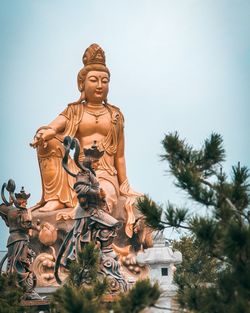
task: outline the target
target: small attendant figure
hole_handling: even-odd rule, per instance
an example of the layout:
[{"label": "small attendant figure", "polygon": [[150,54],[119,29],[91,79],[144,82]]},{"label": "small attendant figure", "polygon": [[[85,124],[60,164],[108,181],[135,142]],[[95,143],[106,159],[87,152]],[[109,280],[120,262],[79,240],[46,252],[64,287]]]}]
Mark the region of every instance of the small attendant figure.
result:
[{"label": "small attendant figure", "polygon": [[[60,265],[68,269],[70,265],[73,261],[77,261],[78,257],[78,253],[84,249],[84,245],[92,241],[100,248],[101,258],[101,266],[104,275],[106,275],[105,263],[109,263],[106,260],[111,258],[112,263],[115,263],[115,273],[110,272],[108,275],[117,277],[122,286],[127,286],[119,270],[119,266],[114,252],[112,246],[113,241],[117,234],[117,229],[121,227],[121,223],[109,214],[105,198],[105,192],[100,188],[98,180],[95,173],[99,164],[99,160],[102,156],[103,152],[98,150],[95,141],[90,149],[84,149],[84,157],[82,162],[79,161],[80,150],[78,140],[75,138],[65,137],[64,141],[65,153],[63,160],[63,167],[71,176],[75,177],[76,181],[74,185],[74,189],[77,195],[78,201],[75,213],[75,222],[73,227],[66,237],[60,248],[55,265],[55,276],[58,283],[61,284],[61,281],[58,272]],[[80,171],[76,174],[72,173],[67,166],[70,149],[75,149],[74,160]]]},{"label": "small attendant figure", "polygon": [[[36,283],[36,277],[31,269],[31,265],[35,256],[34,252],[29,245],[29,230],[34,229],[38,230],[38,225],[33,225],[31,219],[30,215],[27,209],[27,201],[30,196],[31,195],[26,193],[23,186],[19,193],[14,193],[15,189],[15,182],[10,179],[7,184],[4,183],[1,190],[1,195],[3,202],[0,206],[0,215],[4,220],[9,230],[9,236],[7,244],[8,249],[7,253],[0,263],[0,272],[2,272],[2,268],[5,261],[7,258],[7,274],[13,273],[17,275],[17,283],[25,292],[23,299],[27,300],[43,300],[34,290]],[[10,201],[6,200],[4,193],[5,188],[9,193]]]}]

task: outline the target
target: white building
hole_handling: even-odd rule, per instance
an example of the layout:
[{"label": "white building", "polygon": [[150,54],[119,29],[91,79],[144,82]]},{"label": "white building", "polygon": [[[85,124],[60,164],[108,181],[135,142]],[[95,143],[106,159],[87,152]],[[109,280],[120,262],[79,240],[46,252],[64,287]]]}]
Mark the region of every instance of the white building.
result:
[{"label": "white building", "polygon": [[172,304],[172,300],[176,292],[176,287],[173,283],[173,277],[175,269],[175,264],[178,264],[182,262],[182,254],[178,251],[173,252],[171,248],[166,245],[166,241],[164,237],[163,232],[155,236],[154,243],[153,247],[147,249],[143,252],[139,252],[137,256],[137,263],[148,266],[150,270],[149,277],[152,283],[157,281],[162,291],[162,295],[155,307],[143,310],[143,313],[150,313],[171,312]]}]

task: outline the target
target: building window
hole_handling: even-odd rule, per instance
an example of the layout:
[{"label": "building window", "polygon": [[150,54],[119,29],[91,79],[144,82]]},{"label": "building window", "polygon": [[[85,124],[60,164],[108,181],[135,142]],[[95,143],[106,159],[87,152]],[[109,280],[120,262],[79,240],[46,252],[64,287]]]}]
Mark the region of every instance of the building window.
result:
[{"label": "building window", "polygon": [[161,268],[162,277],[163,276],[168,276],[168,268]]}]

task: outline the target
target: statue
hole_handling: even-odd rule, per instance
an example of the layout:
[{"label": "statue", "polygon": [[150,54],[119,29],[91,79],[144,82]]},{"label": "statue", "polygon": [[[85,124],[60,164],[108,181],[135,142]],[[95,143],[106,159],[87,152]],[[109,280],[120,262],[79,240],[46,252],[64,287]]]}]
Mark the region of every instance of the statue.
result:
[{"label": "statue", "polygon": [[[75,218],[75,222],[71,230],[67,235],[59,250],[55,265],[55,276],[58,283],[62,284],[58,272],[60,265],[69,270],[70,263],[78,261],[78,254],[84,247],[87,243],[92,242],[99,248],[100,254],[100,275],[106,277],[109,284],[109,289],[111,293],[126,291],[127,285],[120,271],[120,266],[116,255],[112,247],[113,240],[117,235],[116,230],[120,228],[122,224],[108,213],[104,192],[100,187],[95,172],[98,168],[99,164],[99,160],[103,155],[105,151],[99,151],[95,144],[89,149],[84,149],[84,160],[80,163],[79,156],[80,149],[78,139],[69,137],[64,138],[65,154],[63,160],[63,166],[68,174],[75,178],[74,188],[76,192],[79,204],[76,209]],[[68,167],[68,158],[70,149],[75,149],[74,158],[75,163],[81,170],[76,174],[72,173]]]},{"label": "statue", "polygon": [[[75,179],[79,179],[78,174],[85,156],[84,149],[89,149],[95,141],[97,147],[103,154],[100,158],[96,176],[100,191],[105,197],[105,201],[97,205],[103,205],[102,211],[122,223],[122,227],[118,230],[112,246],[120,258],[120,262],[126,267],[128,277],[134,276],[136,278],[146,275],[146,270],[137,266],[135,259],[135,252],[145,247],[151,246],[152,242],[151,235],[151,230],[144,225],[143,216],[136,208],[136,201],[141,194],[133,191],[129,185],[126,173],[126,164],[124,154],[124,118],[119,108],[109,103],[107,99],[109,86],[110,74],[106,64],[104,51],[96,44],[92,44],[86,50],[83,56],[84,67],[79,71],[77,79],[80,96],[79,100],[68,105],[66,109],[49,124],[38,129],[31,144],[37,151],[42,183],[42,194],[41,201],[35,206],[31,208],[33,220],[41,220],[41,229],[39,234],[35,233],[31,239],[31,243],[37,255],[33,265],[34,272],[36,273],[39,286],[49,286],[57,284],[54,275],[54,267],[59,248],[75,222],[76,209],[79,201],[79,186],[75,186]],[[79,142],[79,156],[73,160],[69,154],[65,153],[65,148],[63,144],[65,137],[74,138],[73,142]],[[62,160],[67,156],[67,166],[62,167]]]},{"label": "statue", "polygon": [[[7,244],[8,252],[2,260],[0,266],[0,273],[2,270],[3,265],[7,258],[7,274],[13,273],[17,275],[17,283],[25,292],[23,299],[28,300],[42,300],[42,298],[36,293],[34,289],[36,285],[36,277],[31,269],[31,265],[35,256],[34,252],[31,248],[29,242],[29,231],[32,229],[38,229],[38,226],[32,224],[30,215],[26,207],[27,205],[27,200],[31,195],[26,193],[23,186],[19,193],[14,194],[15,188],[15,183],[13,180],[9,180],[7,185],[3,184],[1,192],[2,199],[4,203],[0,205],[0,215],[4,220],[9,229],[9,236]],[[4,191],[5,187],[9,191],[11,202],[7,201],[4,195]]]},{"label": "statue", "polygon": [[[81,152],[85,148],[89,148],[95,140],[99,148],[104,151],[97,174],[101,187],[105,192],[109,212],[116,218],[124,220],[125,224],[125,232],[128,237],[132,238],[134,225],[138,216],[134,208],[134,204],[137,197],[141,195],[131,189],[126,173],[126,166],[124,154],[124,118],[119,108],[108,103],[107,97],[109,87],[110,73],[106,65],[104,52],[101,47],[96,44],[92,44],[86,50],[83,56],[84,67],[79,71],[77,79],[78,84],[78,88],[81,94],[79,100],[73,103],[69,104],[67,108],[47,126],[43,126],[38,129],[31,144],[37,151],[42,181],[42,198],[38,206],[40,212],[49,212],[66,208],[74,208],[77,203],[76,194],[73,187],[73,177],[66,173],[61,167],[61,163],[64,153],[64,149],[62,143],[65,136],[75,137],[79,140]],[[69,168],[72,173],[77,173],[77,169],[71,158],[69,161]],[[119,206],[119,199],[123,198],[123,204]],[[73,218],[73,209],[70,214]],[[83,159],[83,155],[80,155],[80,159]]]}]

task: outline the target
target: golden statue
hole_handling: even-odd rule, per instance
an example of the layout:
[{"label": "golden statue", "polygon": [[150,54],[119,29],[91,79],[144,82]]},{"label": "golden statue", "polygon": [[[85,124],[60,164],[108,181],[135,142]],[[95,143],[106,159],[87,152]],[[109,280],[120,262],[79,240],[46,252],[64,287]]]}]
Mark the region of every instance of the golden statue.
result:
[{"label": "golden statue", "polygon": [[[65,136],[76,137],[79,141],[82,152],[84,148],[89,148],[96,141],[99,149],[104,151],[97,173],[101,188],[105,191],[108,207],[111,214],[117,218],[122,218],[125,222],[125,233],[130,239],[133,234],[133,230],[136,219],[136,214],[133,206],[136,199],[140,194],[133,191],[130,187],[126,173],[126,166],[124,154],[124,118],[119,108],[108,103],[107,98],[109,88],[110,74],[109,70],[106,66],[104,50],[96,44],[92,44],[86,50],[83,56],[83,61],[84,67],[79,71],[77,79],[78,87],[81,94],[79,100],[68,105],[66,109],[47,126],[40,127],[37,131],[31,144],[37,151],[42,181],[42,198],[38,206],[40,212],[50,212],[66,208],[72,208],[68,210],[73,213],[72,209],[76,204],[76,195],[73,188],[74,182],[73,178],[66,173],[62,166],[62,160],[64,153],[64,148],[62,143]],[[68,163],[71,171],[77,173],[76,165],[72,161]]]}]

